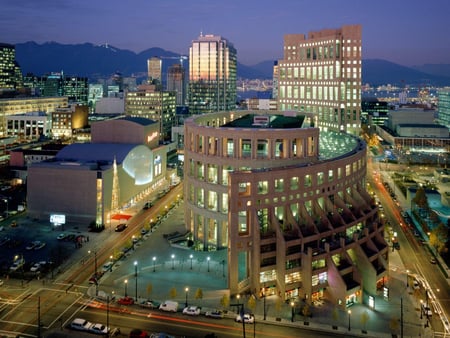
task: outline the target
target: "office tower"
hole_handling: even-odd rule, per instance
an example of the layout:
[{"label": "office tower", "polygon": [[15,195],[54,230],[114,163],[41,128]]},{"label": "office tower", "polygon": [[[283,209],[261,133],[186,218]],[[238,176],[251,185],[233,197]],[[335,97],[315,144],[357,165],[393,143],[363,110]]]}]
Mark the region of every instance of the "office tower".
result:
[{"label": "office tower", "polygon": [[19,67],[15,60],[15,46],[8,44],[0,43],[0,89],[15,89],[18,84],[20,84],[21,78],[20,68]]},{"label": "office tower", "polygon": [[88,95],[89,91],[88,78],[86,77],[67,76],[63,78],[63,95],[68,97],[70,103],[71,102],[86,105],[88,104]]},{"label": "office tower", "polygon": [[272,98],[276,100],[278,96],[278,92],[279,72],[278,61],[274,61],[273,71],[273,75],[272,79],[273,83],[272,90]]},{"label": "office tower", "polygon": [[172,91],[176,93],[176,105],[181,106],[185,105],[185,70],[181,64],[175,64],[170,66],[168,70],[167,83],[167,90]]},{"label": "office tower", "polygon": [[316,32],[310,32],[306,38],[304,34],[290,34],[284,36],[284,58],[278,62],[279,74],[278,106],[281,111],[289,110],[314,113],[314,124],[324,130],[342,131],[357,135],[360,128],[361,86],[361,25],[347,25],[337,29],[327,29]]},{"label": "office tower", "polygon": [[236,104],[236,67],[237,61],[235,48],[229,41],[219,36],[211,35],[200,35],[197,40],[193,40],[190,48],[189,63],[189,107],[190,113],[197,114],[220,111],[226,111],[234,109]]},{"label": "office tower", "polygon": [[445,126],[450,129],[450,87],[446,87],[439,90],[438,91],[438,115],[437,122],[440,124]]},{"label": "office tower", "polygon": [[125,101],[125,115],[133,117],[140,117],[149,119],[160,122],[160,140],[165,141],[170,140],[171,134],[171,129],[175,124],[176,111],[175,98],[175,93],[166,91],[159,91],[157,85],[140,85],[137,91],[130,91],[126,92]]},{"label": "office tower", "polygon": [[150,84],[161,85],[162,83],[162,61],[160,58],[156,57],[151,57],[151,58],[147,60],[148,74],[148,83]]}]

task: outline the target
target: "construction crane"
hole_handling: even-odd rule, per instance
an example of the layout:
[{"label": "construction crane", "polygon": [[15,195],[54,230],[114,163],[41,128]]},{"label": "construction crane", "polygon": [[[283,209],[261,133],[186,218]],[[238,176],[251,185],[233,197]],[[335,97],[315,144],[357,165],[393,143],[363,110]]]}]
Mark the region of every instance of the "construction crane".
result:
[{"label": "construction crane", "polygon": [[178,59],[180,62],[181,66],[183,66],[183,60],[187,60],[188,58],[188,57],[184,55],[179,55],[181,56],[159,56],[159,58],[164,59]]}]

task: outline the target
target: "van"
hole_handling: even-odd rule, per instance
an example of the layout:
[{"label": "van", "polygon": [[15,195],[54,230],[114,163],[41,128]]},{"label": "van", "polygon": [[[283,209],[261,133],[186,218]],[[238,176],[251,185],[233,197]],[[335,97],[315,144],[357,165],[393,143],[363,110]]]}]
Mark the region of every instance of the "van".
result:
[{"label": "van", "polygon": [[159,309],[163,311],[170,312],[177,312],[178,308],[178,302],[174,301],[171,301],[167,300],[159,306]]},{"label": "van", "polygon": [[70,328],[73,329],[81,331],[88,331],[92,325],[93,324],[84,319],[80,318],[75,318],[70,325]]}]

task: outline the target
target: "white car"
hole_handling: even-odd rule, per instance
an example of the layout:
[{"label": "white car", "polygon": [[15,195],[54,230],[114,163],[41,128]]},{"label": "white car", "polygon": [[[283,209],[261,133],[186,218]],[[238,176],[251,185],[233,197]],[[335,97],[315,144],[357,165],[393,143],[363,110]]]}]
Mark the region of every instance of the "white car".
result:
[{"label": "white car", "polygon": [[189,315],[196,316],[200,315],[201,308],[197,306],[190,306],[183,309],[183,314]]},{"label": "white car", "polygon": [[110,271],[112,267],[113,263],[112,261],[109,261],[107,262],[103,265],[102,270],[104,272]]},{"label": "white car", "polygon": [[41,266],[41,264],[40,263],[36,263],[30,268],[30,272],[36,272],[40,270]]},{"label": "white car", "polygon": [[243,318],[242,318],[241,314],[237,315],[235,321],[238,322],[242,322],[242,320],[244,320],[245,323],[253,324],[254,322],[254,316],[251,314],[246,313],[246,314],[243,315]]},{"label": "white car", "polygon": [[0,280],[0,285],[1,287],[4,283],[3,280]]},{"label": "white car", "polygon": [[64,240],[68,235],[64,233],[62,233],[57,236],[57,240]]},{"label": "white car", "polygon": [[108,334],[109,330],[109,328],[104,325],[99,323],[94,323],[88,330],[88,331],[95,334],[106,335]]},{"label": "white car", "polygon": [[17,260],[16,260],[10,268],[11,271],[16,271],[23,266],[25,262],[24,261],[23,259],[19,259]]}]

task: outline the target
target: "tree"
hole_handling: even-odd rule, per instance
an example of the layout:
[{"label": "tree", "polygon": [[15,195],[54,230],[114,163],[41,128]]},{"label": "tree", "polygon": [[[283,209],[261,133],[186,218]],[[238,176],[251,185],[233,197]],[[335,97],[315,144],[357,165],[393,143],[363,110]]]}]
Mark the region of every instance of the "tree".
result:
[{"label": "tree", "polygon": [[336,325],[339,319],[339,310],[337,306],[334,306],[332,313],[332,317],[335,325]]},{"label": "tree", "polygon": [[446,245],[446,244],[448,240],[448,230],[446,226],[442,223],[439,223],[439,225],[431,231],[429,238],[430,245],[432,245],[437,251],[440,254],[446,251],[447,250]]},{"label": "tree", "polygon": [[364,331],[365,329],[366,331],[366,325],[369,319],[370,318],[368,313],[366,309],[361,315],[360,321]]},{"label": "tree", "polygon": [[146,288],[147,294],[147,296],[149,299],[152,292],[153,287],[151,283],[148,283]]},{"label": "tree", "polygon": [[177,291],[175,287],[172,287],[169,292],[169,297],[172,299],[176,298],[177,294]]},{"label": "tree", "polygon": [[251,295],[248,300],[247,303],[248,308],[249,308],[253,311],[255,309],[256,305],[256,301],[254,295]]},{"label": "tree", "polygon": [[302,309],[301,312],[304,317],[310,317],[311,315],[310,306],[307,304],[305,304]]},{"label": "tree", "polygon": [[195,299],[202,299],[203,297],[203,292],[201,288],[198,288],[196,291],[195,295]]},{"label": "tree", "polygon": [[414,197],[412,200],[412,202],[413,202],[420,208],[428,210],[429,208],[428,201],[425,190],[422,186],[418,188]]},{"label": "tree", "polygon": [[227,294],[223,294],[222,299],[221,297],[220,302],[221,306],[225,309],[228,308],[230,303],[230,299],[228,295]]}]

